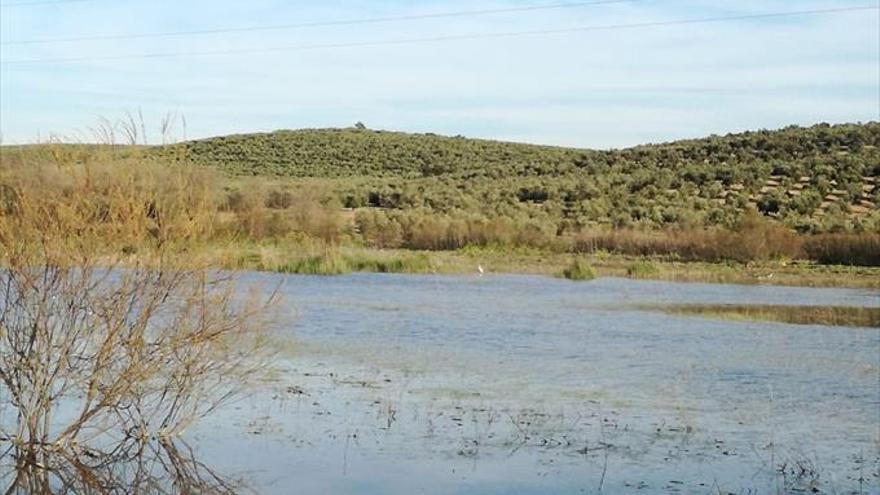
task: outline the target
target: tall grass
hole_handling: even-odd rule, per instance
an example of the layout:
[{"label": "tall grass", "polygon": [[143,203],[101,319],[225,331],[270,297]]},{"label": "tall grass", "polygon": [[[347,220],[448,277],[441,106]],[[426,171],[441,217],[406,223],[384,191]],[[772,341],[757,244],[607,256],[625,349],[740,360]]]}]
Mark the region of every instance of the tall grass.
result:
[{"label": "tall grass", "polygon": [[575,258],[569,266],[563,270],[562,274],[564,278],[574,281],[587,281],[595,279],[597,276],[595,271],[591,265],[586,260],[579,258]]},{"label": "tall grass", "polygon": [[741,262],[799,258],[802,254],[802,239],[792,231],[779,224],[754,216],[746,216],[731,230],[717,228],[709,229],[675,229],[667,231],[644,231],[620,230],[582,233],[575,238],[573,248],[575,252],[588,253],[603,251],[620,254],[643,256],[662,256],[687,261],[734,261]]},{"label": "tall grass", "polygon": [[655,277],[660,274],[660,268],[655,264],[646,260],[641,260],[631,264],[627,268],[627,276],[633,278],[650,278]]},{"label": "tall grass", "polygon": [[672,305],[655,308],[667,313],[725,319],[757,321],[771,321],[794,324],[860,327],[880,327],[880,308],[821,306],[791,306],[769,305],[734,305]]},{"label": "tall grass", "polygon": [[430,273],[436,270],[430,259],[426,254],[393,254],[354,252],[348,253],[335,249],[329,249],[322,253],[280,262],[276,264],[259,263],[260,268],[284,273],[310,275],[338,275],[356,272],[387,273]]},{"label": "tall grass", "polygon": [[806,239],[804,245],[804,252],[807,257],[820,263],[825,264],[864,266],[880,266],[880,233],[873,234],[829,234],[813,236]]}]

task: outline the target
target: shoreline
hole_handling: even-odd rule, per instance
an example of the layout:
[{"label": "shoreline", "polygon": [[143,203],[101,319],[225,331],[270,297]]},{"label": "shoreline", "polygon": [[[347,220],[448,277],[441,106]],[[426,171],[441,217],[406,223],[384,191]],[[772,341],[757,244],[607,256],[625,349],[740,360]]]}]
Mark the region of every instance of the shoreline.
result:
[{"label": "shoreline", "polygon": [[304,275],[339,275],[358,272],[373,273],[437,274],[444,275],[479,274],[480,267],[488,274],[520,274],[562,277],[564,271],[576,260],[587,263],[597,277],[612,277],[679,282],[866,289],[880,290],[880,267],[825,265],[802,261],[771,261],[756,263],[734,263],[684,262],[660,258],[609,254],[578,255],[532,250],[506,250],[470,248],[456,251],[419,251],[395,249],[385,250],[357,247],[322,247],[279,244],[249,244],[209,245],[199,250],[209,264],[218,268]]}]

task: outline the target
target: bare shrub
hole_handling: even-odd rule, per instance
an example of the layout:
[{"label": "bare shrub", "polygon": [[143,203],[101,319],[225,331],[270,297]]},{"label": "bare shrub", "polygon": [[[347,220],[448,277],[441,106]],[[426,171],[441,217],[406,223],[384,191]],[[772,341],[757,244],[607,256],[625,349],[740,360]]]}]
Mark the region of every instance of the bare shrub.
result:
[{"label": "bare shrub", "polygon": [[245,389],[264,367],[263,348],[267,299],[255,290],[242,294],[228,275],[209,271],[185,251],[188,245],[210,236],[216,210],[196,169],[68,164],[50,173],[27,174],[1,167],[0,176],[5,204],[0,217],[0,440],[11,444],[16,458],[33,465],[49,465],[55,455],[109,454],[129,445],[168,440]]}]

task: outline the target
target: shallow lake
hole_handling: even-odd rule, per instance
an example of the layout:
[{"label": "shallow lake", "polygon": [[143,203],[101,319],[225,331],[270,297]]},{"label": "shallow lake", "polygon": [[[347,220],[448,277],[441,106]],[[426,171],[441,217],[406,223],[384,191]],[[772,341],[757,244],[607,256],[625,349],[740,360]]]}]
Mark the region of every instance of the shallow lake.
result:
[{"label": "shallow lake", "polygon": [[676,283],[607,279],[583,283],[529,276],[457,276],[354,275],[338,277],[286,277],[247,273],[245,281],[280,287],[285,299],[277,323],[281,370],[274,381],[189,430],[186,438],[203,462],[263,493],[439,494],[638,493],[778,493],[813,489],[826,493],[880,493],[880,328],[846,328],[716,320],[639,310],[644,305],[707,303],[880,307],[880,294],[870,291]]}]

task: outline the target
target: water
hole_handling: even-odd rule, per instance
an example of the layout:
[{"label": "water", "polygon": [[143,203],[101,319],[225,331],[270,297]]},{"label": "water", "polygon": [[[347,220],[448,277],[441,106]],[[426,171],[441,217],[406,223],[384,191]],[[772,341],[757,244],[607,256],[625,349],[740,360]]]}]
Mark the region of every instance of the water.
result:
[{"label": "water", "polygon": [[870,291],[673,283],[606,279],[585,283],[529,276],[450,277],[446,276],[360,275],[327,278],[247,274],[244,281],[279,287],[285,297],[278,323],[282,373],[252,397],[214,415],[189,432],[187,438],[203,462],[263,493],[441,494],[498,493],[778,493],[799,489],[833,493],[880,493],[880,329],[733,322],[667,315],[639,310],[640,305],[699,303],[826,305],[880,307],[880,294]]}]

